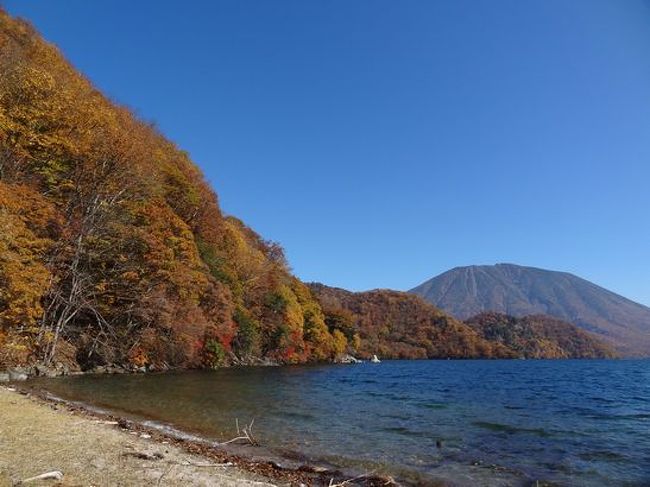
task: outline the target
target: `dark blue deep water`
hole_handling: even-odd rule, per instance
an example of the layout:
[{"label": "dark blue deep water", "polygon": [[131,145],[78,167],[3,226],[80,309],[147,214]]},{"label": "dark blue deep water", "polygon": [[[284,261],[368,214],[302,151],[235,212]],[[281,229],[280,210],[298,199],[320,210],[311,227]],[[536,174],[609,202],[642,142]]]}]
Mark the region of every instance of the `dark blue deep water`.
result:
[{"label": "dark blue deep water", "polygon": [[636,360],[604,361],[392,361],[375,364],[228,369],[215,371],[132,376],[84,376],[42,381],[37,384],[60,396],[100,406],[213,439],[227,439],[234,435],[235,417],[243,424],[255,417],[255,431],[262,444],[274,450],[301,452],[312,458],[362,470],[389,472],[402,478],[427,482],[439,479],[459,485],[527,485],[536,480],[574,486],[650,485],[650,361]]}]

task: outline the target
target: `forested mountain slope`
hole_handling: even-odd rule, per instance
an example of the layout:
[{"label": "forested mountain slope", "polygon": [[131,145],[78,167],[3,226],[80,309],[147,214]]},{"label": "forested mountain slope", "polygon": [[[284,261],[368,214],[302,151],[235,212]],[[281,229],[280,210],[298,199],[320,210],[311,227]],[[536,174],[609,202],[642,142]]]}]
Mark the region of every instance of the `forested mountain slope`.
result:
[{"label": "forested mountain slope", "polygon": [[239,220],[222,214],[215,194],[185,153],[123,107],[110,102],[67,62],[55,47],[43,41],[30,25],[0,12],[0,243],[0,366],[37,362],[79,364],[84,367],[107,363],[186,367],[213,366],[239,360],[249,361],[264,356],[285,363],[330,359],[347,347],[343,334],[327,329],[321,309],[306,286],[290,274],[281,247],[263,239]]},{"label": "forested mountain slope", "polygon": [[373,354],[393,358],[599,358],[613,357],[612,351],[592,336],[570,324],[544,316],[534,316],[518,319],[503,315],[489,314],[481,315],[463,323],[453,318],[416,296],[398,291],[383,290],[355,293],[318,284],[311,284],[311,289],[321,302],[327,323],[344,331],[351,341],[359,343],[358,352],[364,358]]},{"label": "forested mountain slope", "polygon": [[459,267],[446,272],[414,288],[410,292],[422,297],[431,303],[460,319],[465,319],[486,310],[516,316],[546,314],[572,323],[604,340],[623,355],[650,356],[650,309],[571,274],[509,264]]},{"label": "forested mountain slope", "polygon": [[475,330],[482,337],[487,340],[501,343],[511,349],[521,358],[611,358],[615,356],[611,348],[590,334],[569,323],[544,315],[532,315],[519,318],[497,313],[490,313],[486,312],[471,318],[465,322]]},{"label": "forested mountain slope", "polygon": [[327,322],[344,330],[348,330],[347,335],[356,338],[359,344],[358,353],[365,358],[375,354],[385,358],[509,358],[514,355],[510,349],[498,343],[489,342],[479,336],[472,328],[442,312],[420,298],[403,292],[388,290],[376,290],[357,293],[314,283],[309,286],[321,303]]}]

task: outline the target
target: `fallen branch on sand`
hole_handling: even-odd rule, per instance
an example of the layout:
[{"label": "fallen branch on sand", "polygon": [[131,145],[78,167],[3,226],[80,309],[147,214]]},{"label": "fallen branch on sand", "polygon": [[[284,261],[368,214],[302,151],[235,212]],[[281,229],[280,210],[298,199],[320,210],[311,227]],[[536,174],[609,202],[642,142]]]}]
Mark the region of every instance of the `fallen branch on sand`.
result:
[{"label": "fallen branch on sand", "polygon": [[42,480],[63,480],[64,474],[60,471],[54,471],[46,473],[17,482],[15,485],[21,485]]},{"label": "fallen branch on sand", "polygon": [[225,445],[236,442],[241,440],[245,441],[254,446],[258,446],[259,444],[255,439],[252,434],[252,430],[254,422],[254,419],[250,422],[248,426],[244,426],[240,432],[240,428],[238,418],[236,418],[236,422],[237,436],[229,440],[218,444],[219,445]]},{"label": "fallen branch on sand", "polygon": [[397,485],[394,480],[390,477],[383,478],[377,476],[373,473],[365,474],[346,480],[334,484],[334,479],[330,479],[328,487],[349,487],[359,481],[366,480],[371,480],[377,482],[383,482],[383,485],[388,486],[392,486]]},{"label": "fallen branch on sand", "polygon": [[108,420],[100,420],[98,419],[91,422],[104,425],[118,425],[119,423],[118,421]]},{"label": "fallen branch on sand", "polygon": [[189,466],[199,468],[209,468],[222,467],[222,468],[235,466],[232,462],[220,463],[214,463],[202,464],[185,461],[178,464],[184,466]]}]

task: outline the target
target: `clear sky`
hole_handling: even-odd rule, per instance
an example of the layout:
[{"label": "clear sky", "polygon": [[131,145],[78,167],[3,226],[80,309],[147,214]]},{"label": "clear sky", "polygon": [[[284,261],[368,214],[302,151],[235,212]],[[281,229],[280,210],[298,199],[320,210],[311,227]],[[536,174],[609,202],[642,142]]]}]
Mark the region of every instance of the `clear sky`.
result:
[{"label": "clear sky", "polygon": [[380,287],[407,289],[453,266],[510,262],[572,272],[650,306],[650,6],[642,0],[388,0],[58,1],[4,0],[5,9],[30,21],[106,94],[152,122],[190,154],[217,190],[224,210],[243,219],[265,237],[281,242],[298,277],[356,290]]}]

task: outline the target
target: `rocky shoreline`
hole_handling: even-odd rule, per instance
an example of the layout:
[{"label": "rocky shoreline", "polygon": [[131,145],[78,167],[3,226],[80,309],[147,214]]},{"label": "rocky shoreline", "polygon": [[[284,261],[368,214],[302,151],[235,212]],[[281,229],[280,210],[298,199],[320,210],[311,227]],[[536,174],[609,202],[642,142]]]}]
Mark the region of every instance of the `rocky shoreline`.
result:
[{"label": "rocky shoreline", "polygon": [[[4,370],[0,370],[0,383],[18,382],[22,382],[32,378],[40,377],[51,378],[89,374],[135,374],[168,372],[174,370],[180,370],[166,365],[160,366],[149,365],[140,367],[131,365],[112,364],[98,365],[86,370],[82,370],[78,367],[71,368],[70,366],[60,363],[50,366],[38,363],[30,366],[17,366],[8,368]],[[279,366],[280,364],[267,359],[255,359],[257,360],[243,361],[233,364],[233,366]]]},{"label": "rocky shoreline", "polygon": [[[115,364],[97,365],[87,370],[83,370],[77,366],[72,367],[59,362],[53,365],[46,365],[39,363],[28,366],[14,366],[0,371],[0,384],[12,382],[22,382],[32,378],[39,377],[52,378],[75,375],[94,374],[120,374],[168,372],[174,370],[180,370],[164,364],[160,366],[151,365],[141,366]],[[276,367],[282,365],[268,358],[248,357],[243,359],[239,358],[233,358],[232,367],[244,366],[267,367]],[[330,363],[340,364],[358,364],[364,361],[348,354],[343,354]]]}]

